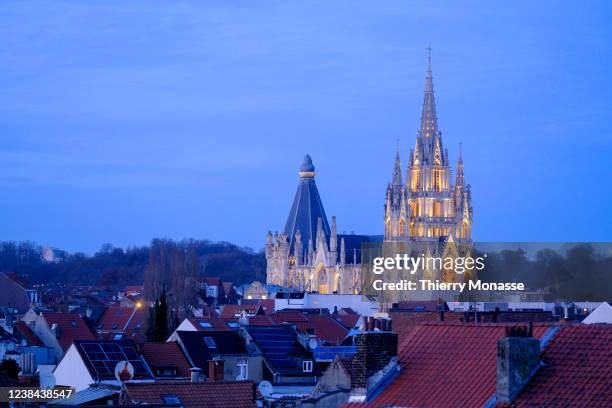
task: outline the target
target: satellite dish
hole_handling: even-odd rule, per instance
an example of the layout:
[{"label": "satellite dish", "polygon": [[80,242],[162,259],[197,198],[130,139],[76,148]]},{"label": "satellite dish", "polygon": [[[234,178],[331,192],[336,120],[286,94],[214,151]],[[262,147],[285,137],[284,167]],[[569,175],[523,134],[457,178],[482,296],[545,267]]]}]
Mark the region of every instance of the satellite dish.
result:
[{"label": "satellite dish", "polygon": [[312,350],[316,349],[318,345],[318,341],[314,338],[312,338],[308,341],[308,345],[311,350]]},{"label": "satellite dish", "polygon": [[15,344],[13,343],[8,343],[6,347],[8,352],[9,350],[10,352],[15,351]]},{"label": "satellite dish", "polygon": [[123,382],[130,381],[134,376],[134,369],[132,365],[129,361],[121,361],[117,363],[114,371],[115,377],[119,382]]},{"label": "satellite dish", "polygon": [[272,394],[273,390],[273,388],[272,384],[268,381],[264,380],[259,383],[258,388],[258,389],[260,393],[263,397],[268,397]]}]

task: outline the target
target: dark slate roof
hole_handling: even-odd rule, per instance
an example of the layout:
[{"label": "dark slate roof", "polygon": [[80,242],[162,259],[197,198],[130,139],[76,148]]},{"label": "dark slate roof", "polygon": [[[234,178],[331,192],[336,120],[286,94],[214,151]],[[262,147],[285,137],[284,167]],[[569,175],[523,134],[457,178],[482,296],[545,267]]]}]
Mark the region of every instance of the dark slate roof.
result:
[{"label": "dark slate roof", "polygon": [[369,244],[382,243],[384,239],[384,235],[368,235],[346,234],[338,234],[337,241],[339,246],[343,238],[344,239],[345,247],[345,254],[346,256],[345,263],[352,263],[355,255],[356,255],[356,262],[357,264],[361,263],[361,254],[362,244]]},{"label": "dark slate roof", "polygon": [[178,331],[177,333],[186,353],[196,367],[207,369],[209,360],[218,355],[234,355],[247,353],[243,340],[237,332],[226,330],[214,330],[212,331]]},{"label": "dark slate roof", "polygon": [[285,227],[284,232],[287,236],[292,251],[296,233],[299,229],[302,239],[303,247],[306,251],[310,239],[312,241],[312,246],[316,245],[316,238],[318,219],[322,218],[322,227],[326,237],[330,237],[330,229],[320,196],[314,178],[314,167],[309,155],[307,154],[302,165],[299,183]]},{"label": "dark slate roof", "polygon": [[[302,366],[302,360],[307,359],[312,360],[312,355],[304,349],[297,339],[297,335],[294,329],[288,325],[277,325],[273,326],[244,326],[249,334],[262,353],[269,366],[277,373],[293,375],[303,375]],[[306,375],[312,375],[311,372]]]}]

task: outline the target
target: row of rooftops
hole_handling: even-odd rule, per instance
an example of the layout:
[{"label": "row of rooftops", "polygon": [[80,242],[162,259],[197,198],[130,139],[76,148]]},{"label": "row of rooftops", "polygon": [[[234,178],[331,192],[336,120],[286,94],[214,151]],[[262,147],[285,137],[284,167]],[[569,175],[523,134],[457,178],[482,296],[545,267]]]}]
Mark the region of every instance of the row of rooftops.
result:
[{"label": "row of rooftops", "polygon": [[[351,406],[368,407],[401,406],[484,406],[495,397],[495,361],[497,342],[509,333],[505,330],[513,325],[499,323],[474,325],[448,322],[428,322],[420,325],[407,337],[402,339],[398,347],[397,360],[401,370],[396,378],[371,399]],[[511,406],[557,406],[561,402],[566,406],[579,406],[587,400],[592,407],[604,406],[610,400],[612,351],[609,346],[612,340],[612,326],[575,324],[560,326],[556,324],[534,324],[533,336],[541,341],[542,349],[542,367],[522,387]],[[163,367],[169,365],[179,365],[179,375],[186,376],[191,365],[188,361],[209,362],[212,355],[197,355],[197,344],[206,344],[204,337],[212,337],[219,354],[245,354],[247,349],[237,340],[237,333],[229,331],[208,332],[178,332],[182,343],[194,354],[187,358],[177,343],[150,343],[138,348],[131,342],[77,341],[75,345],[81,355],[92,354],[90,345],[105,346],[120,344],[141,354],[149,367]],[[254,336],[278,336],[280,332],[289,330],[289,326],[265,327],[250,327],[245,329]],[[352,357],[343,357],[342,364],[347,371],[353,370]],[[308,358],[307,351],[294,341],[294,345]],[[154,376],[145,374],[139,379],[150,379]]]},{"label": "row of rooftops", "polygon": [[[612,326],[576,324],[533,324],[533,335],[542,351],[538,354],[539,368],[521,384],[510,402],[497,400],[498,365],[500,341],[509,335],[508,328],[514,326],[500,323],[475,325],[446,322],[431,322],[422,324],[398,344],[396,357],[388,356],[400,370],[384,380],[379,388],[359,401],[347,399],[344,407],[388,407],[392,406],[445,407],[608,407],[612,396]],[[195,383],[179,382],[128,383],[123,387],[119,403],[164,403],[163,395],[175,395],[183,406],[223,407],[228,406],[254,406],[260,396],[251,382],[213,382]],[[361,384],[359,366],[354,363],[355,357],[343,357],[336,360],[343,371],[348,376],[351,387]],[[151,344],[148,354],[178,359],[182,350],[172,343]],[[181,332],[183,338],[201,339],[198,334]],[[225,396],[217,393],[221,389],[235,394]],[[192,398],[201,397],[200,406]],[[374,373],[373,378],[383,378]],[[522,340],[517,337],[518,345]]]},{"label": "row of rooftops", "polygon": [[[200,335],[187,334],[183,337],[196,337],[195,343],[203,343],[197,338],[211,337],[216,344],[225,340],[214,341],[214,336],[240,336],[248,355],[252,352],[244,338],[245,332],[256,345],[257,336],[281,337],[284,332],[295,333],[295,350],[302,350],[305,354],[300,358],[298,353],[293,361],[295,372],[304,371],[299,362],[306,357],[322,362],[318,369],[322,370],[335,356],[349,360],[354,357],[355,349],[353,343],[344,341],[360,332],[359,327],[363,322],[355,311],[348,308],[332,310],[323,307],[277,310],[279,300],[304,300],[306,293],[283,293],[273,299],[243,299],[243,305],[219,305],[215,308],[204,308],[205,316],[186,319]],[[442,326],[451,332],[453,327],[481,327],[484,334],[491,327],[506,327],[510,324],[531,321],[540,322],[533,327],[537,338],[544,327],[557,327],[564,312],[545,307],[550,310],[514,311],[498,310],[467,310],[456,312],[450,309],[464,307],[459,305],[436,302],[400,302],[389,311],[389,316],[394,322],[393,328],[399,335],[400,344],[398,358],[399,364],[402,368],[401,350],[408,338],[415,340],[415,334],[424,335],[424,327]],[[42,311],[42,315],[50,328],[54,330],[64,351],[77,341],[95,342],[112,340],[115,332],[123,332],[122,341],[131,337],[124,335],[131,330],[143,332],[143,309],[136,307],[139,297],[136,291],[126,303],[117,302],[106,309],[96,324],[92,324],[87,317],[76,313]],[[184,351],[165,344],[161,346],[146,343],[141,346],[136,345],[138,351],[146,360],[149,367],[168,367],[171,360],[157,361],[155,355],[176,356],[173,350],[186,355]],[[28,325],[28,317],[26,313],[25,320],[14,322],[15,332],[29,344],[40,345],[41,341]],[[584,323],[612,323],[612,308],[606,303],[602,303]],[[576,319],[583,319],[581,305],[577,303],[571,306]],[[193,364],[188,357],[186,366],[176,368],[183,378]],[[308,345],[308,339],[318,340],[314,350]],[[564,329],[546,336],[553,340]],[[135,343],[142,343],[145,337],[135,338]],[[288,365],[287,361],[277,361],[277,365]],[[565,306],[566,317],[574,317],[567,313],[570,306]],[[204,335],[213,331],[224,332],[219,334]],[[343,295],[313,295],[322,297]],[[269,366],[274,370],[274,365],[267,360]],[[259,353],[264,354],[259,346]]]}]

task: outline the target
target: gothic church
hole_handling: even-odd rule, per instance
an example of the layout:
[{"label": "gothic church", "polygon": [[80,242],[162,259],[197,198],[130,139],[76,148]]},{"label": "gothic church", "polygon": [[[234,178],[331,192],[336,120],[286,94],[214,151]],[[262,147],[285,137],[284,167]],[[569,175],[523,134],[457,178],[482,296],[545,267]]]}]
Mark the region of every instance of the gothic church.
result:
[{"label": "gothic church", "polygon": [[384,235],[374,236],[337,233],[336,218],[332,217],[330,227],[315,182],[315,168],[309,155],[305,157],[300,170],[298,188],[283,232],[274,234],[269,231],[265,248],[267,263],[267,283],[293,288],[300,291],[316,291],[320,293],[339,293],[352,294],[360,292],[360,251],[363,243],[392,242],[421,243],[425,245],[450,242],[470,243],[473,218],[470,185],[465,183],[461,150],[458,157],[456,175],[453,183],[448,152],[443,146],[442,135],[438,127],[430,56],[429,55],[425,81],[425,90],[420,129],[417,133],[414,147],[410,152],[405,184],[402,175],[400,152],[396,151],[392,180],[387,186],[384,210]]}]

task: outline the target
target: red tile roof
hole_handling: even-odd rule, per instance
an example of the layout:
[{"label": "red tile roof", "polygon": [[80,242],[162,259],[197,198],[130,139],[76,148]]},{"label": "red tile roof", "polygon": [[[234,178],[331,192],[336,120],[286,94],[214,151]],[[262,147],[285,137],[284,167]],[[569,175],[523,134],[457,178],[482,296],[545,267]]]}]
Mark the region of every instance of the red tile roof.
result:
[{"label": "red tile roof", "polygon": [[136,286],[132,285],[134,286],[126,286],[124,292],[128,295],[135,293],[143,294],[144,292],[144,286],[140,285],[141,286]]},{"label": "red tile roof", "polygon": [[226,319],[233,320],[238,319],[244,310],[247,314],[253,314],[257,312],[259,305],[241,305],[227,304],[222,306],[222,310],[220,314],[220,318],[226,320]]},{"label": "red tile roof", "polygon": [[319,340],[326,341],[330,343],[337,344],[341,342],[348,335],[348,330],[341,324],[330,316],[320,315],[314,315],[310,316],[306,316],[308,320],[306,327],[313,330],[315,337]]},{"label": "red tile roof", "polygon": [[[428,322],[435,322],[440,321],[440,312],[412,312],[393,310],[389,310],[389,316],[392,321],[392,327],[394,332],[398,333],[399,340],[400,344],[405,338],[409,336],[418,325]],[[452,322],[460,322],[464,315],[463,313],[445,313],[445,321]]]},{"label": "red tile roof", "polygon": [[32,331],[27,325],[24,321],[18,321],[13,324],[13,328],[15,332],[27,341],[29,345],[36,346],[42,346],[43,344],[37,336]]},{"label": "red tile roof", "polygon": [[110,330],[127,331],[138,330],[143,327],[145,315],[145,310],[141,308],[118,306],[112,306],[107,308],[100,321],[100,328],[105,331]]},{"label": "red tile roof", "polygon": [[177,395],[182,405],[186,407],[215,408],[256,408],[257,406],[254,400],[255,393],[254,384],[248,380],[238,382],[220,382],[150,383],[126,383],[120,399],[122,404],[163,403],[162,395]]},{"label": "red tile roof", "polygon": [[273,299],[242,299],[241,302],[242,305],[261,305],[265,312],[268,314],[274,313],[275,309],[275,300]]},{"label": "red tile roof", "polygon": [[95,340],[97,339],[96,335],[92,332],[83,319],[81,315],[68,313],[61,313],[43,312],[42,315],[50,329],[53,324],[57,324],[59,331],[59,336],[58,341],[63,350],[67,351],[71,344],[76,340]]},{"label": "red tile roof", "polygon": [[352,329],[352,328],[356,327],[360,317],[358,314],[339,314],[335,315],[332,315],[333,318],[341,324],[348,329]]},{"label": "red tile roof", "polygon": [[[348,404],[355,407],[376,407],[397,406],[438,408],[481,407],[494,395],[496,387],[496,363],[497,341],[505,336],[505,324],[480,324],[448,323],[425,323],[416,327],[403,341],[399,347],[398,358],[403,370],[395,380],[379,395],[372,401],[365,404]],[[547,325],[534,325],[534,334],[535,338],[541,338],[551,326]]]},{"label": "red tile roof", "polygon": [[[428,311],[423,312],[417,311],[408,311],[397,309],[390,309],[389,316],[392,320],[393,329],[399,336],[400,344],[407,335],[408,337],[413,329],[420,324],[427,322],[440,322],[441,316],[439,311],[434,312]],[[506,312],[500,312],[497,318],[499,323],[521,322],[525,323],[530,322],[555,322],[558,320],[552,316],[550,312],[536,311],[510,311]],[[444,322],[451,322],[473,321],[474,317],[474,312],[458,312],[446,311],[444,314]],[[477,312],[477,316],[480,322],[485,323],[493,323],[494,312]]]},{"label": "red tile roof", "polygon": [[232,291],[233,287],[233,283],[231,282],[223,282],[223,288],[226,295],[229,295]]},{"label": "red tile roof", "polygon": [[177,367],[177,375],[181,377],[190,377],[190,369],[191,367],[186,357],[177,342],[163,342],[159,343],[145,343],[140,346],[140,350],[150,367]]},{"label": "red tile roof", "polygon": [[117,334],[121,333],[125,335],[125,338],[130,339],[138,343],[142,343],[144,339],[146,313],[144,308],[139,308],[116,305],[114,305],[106,309],[99,323],[98,328],[98,332],[105,334],[103,337],[110,340],[113,339],[112,334]]},{"label": "red tile roof", "polygon": [[223,305],[221,313],[220,318],[233,320],[239,317],[242,311],[246,311],[248,315],[249,314],[253,314],[257,312],[260,307],[266,315],[270,314],[274,312],[274,303],[273,299],[271,306],[268,300],[262,300],[259,302],[255,302],[251,304],[242,304],[238,305],[230,304]]},{"label": "red tile roof", "polygon": [[202,281],[208,285],[218,285],[221,283],[221,279],[218,277],[204,277]]},{"label": "red tile roof", "polygon": [[612,406],[612,325],[573,325],[562,328],[544,350],[542,356],[543,365],[518,395],[511,406],[516,408],[529,407],[576,407],[581,406],[593,408]]},{"label": "red tile roof", "polygon": [[296,310],[297,311],[280,311],[273,314],[272,318],[279,323],[289,323],[293,324],[306,323],[309,321],[304,314]]},{"label": "red tile roof", "polygon": [[349,307],[339,308],[338,314],[347,314],[358,315],[358,313],[351,308]]},{"label": "red tile roof", "polygon": [[275,309],[275,300],[273,299],[260,299],[259,303],[262,307],[264,311],[266,314],[270,314],[274,313]]},{"label": "red tile roof", "polygon": [[28,289],[30,286],[29,282],[24,278],[18,275],[17,273],[13,272],[3,272],[3,274],[16,283],[25,289]]},{"label": "red tile roof", "polygon": [[269,326],[278,324],[270,317],[272,316],[253,316],[248,318],[248,324],[250,325]]},{"label": "red tile roof", "polygon": [[129,321],[132,316],[136,311],[136,309],[132,307],[126,307],[115,305],[107,308],[102,316],[98,325],[99,330],[110,331],[121,331],[125,329]]}]

